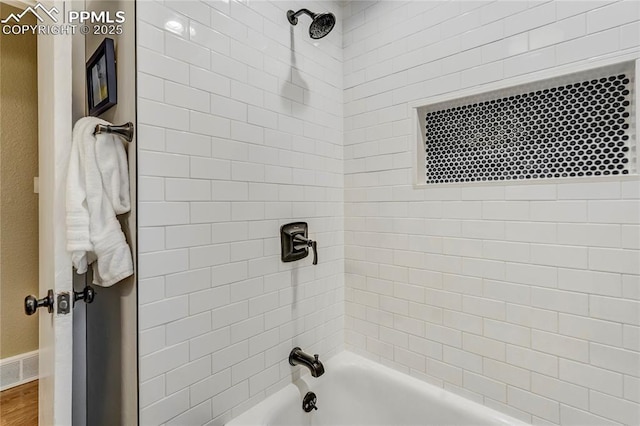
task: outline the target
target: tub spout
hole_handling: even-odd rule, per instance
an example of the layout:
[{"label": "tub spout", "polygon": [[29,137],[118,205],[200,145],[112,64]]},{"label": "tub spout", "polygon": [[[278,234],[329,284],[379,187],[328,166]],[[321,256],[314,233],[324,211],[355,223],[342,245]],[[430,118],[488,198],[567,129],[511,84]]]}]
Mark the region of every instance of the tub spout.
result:
[{"label": "tub spout", "polygon": [[313,377],[318,377],[324,374],[324,368],[323,364],[319,360],[319,356],[320,355],[316,354],[312,356],[306,353],[299,347],[295,347],[291,352],[289,356],[289,364],[293,366],[299,365],[303,365],[307,367],[310,371]]}]

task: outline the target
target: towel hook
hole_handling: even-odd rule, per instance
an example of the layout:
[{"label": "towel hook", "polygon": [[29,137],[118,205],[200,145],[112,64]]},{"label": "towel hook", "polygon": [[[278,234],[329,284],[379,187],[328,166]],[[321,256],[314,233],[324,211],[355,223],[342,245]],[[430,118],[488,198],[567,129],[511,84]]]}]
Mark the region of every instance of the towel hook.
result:
[{"label": "towel hook", "polygon": [[133,138],[134,130],[134,126],[132,122],[127,123],[122,125],[109,125],[99,124],[95,126],[94,134],[106,133],[111,134],[116,134],[124,138],[127,142],[131,142]]}]

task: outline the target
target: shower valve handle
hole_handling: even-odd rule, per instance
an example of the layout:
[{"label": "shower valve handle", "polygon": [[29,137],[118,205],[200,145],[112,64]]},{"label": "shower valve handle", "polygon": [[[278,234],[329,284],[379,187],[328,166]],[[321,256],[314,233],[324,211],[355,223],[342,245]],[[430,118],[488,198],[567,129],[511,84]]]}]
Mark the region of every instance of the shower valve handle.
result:
[{"label": "shower valve handle", "polygon": [[313,265],[317,265],[318,261],[317,250],[317,242],[314,240],[310,242],[311,247],[313,251]]}]

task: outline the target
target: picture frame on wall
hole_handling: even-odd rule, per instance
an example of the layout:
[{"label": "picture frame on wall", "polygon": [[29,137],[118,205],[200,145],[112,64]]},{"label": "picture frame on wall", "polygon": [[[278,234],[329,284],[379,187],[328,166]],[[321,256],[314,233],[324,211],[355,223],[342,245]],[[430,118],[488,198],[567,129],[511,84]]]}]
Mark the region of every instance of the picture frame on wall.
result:
[{"label": "picture frame on wall", "polygon": [[89,110],[89,115],[93,116],[97,116],[117,104],[117,87],[115,57],[114,40],[110,38],[105,38],[86,64],[87,94]]}]

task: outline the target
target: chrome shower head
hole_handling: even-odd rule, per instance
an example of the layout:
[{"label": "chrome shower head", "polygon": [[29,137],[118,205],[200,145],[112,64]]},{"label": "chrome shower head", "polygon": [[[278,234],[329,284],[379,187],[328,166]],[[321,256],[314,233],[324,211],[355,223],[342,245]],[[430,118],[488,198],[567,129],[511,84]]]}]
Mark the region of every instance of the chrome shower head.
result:
[{"label": "chrome shower head", "polygon": [[298,24],[298,16],[304,13],[310,16],[313,20],[309,28],[309,34],[312,39],[319,39],[325,36],[334,28],[336,21],[335,16],[331,13],[324,13],[316,14],[306,9],[301,9],[295,13],[293,10],[288,10],[287,15],[288,21],[293,25]]}]

